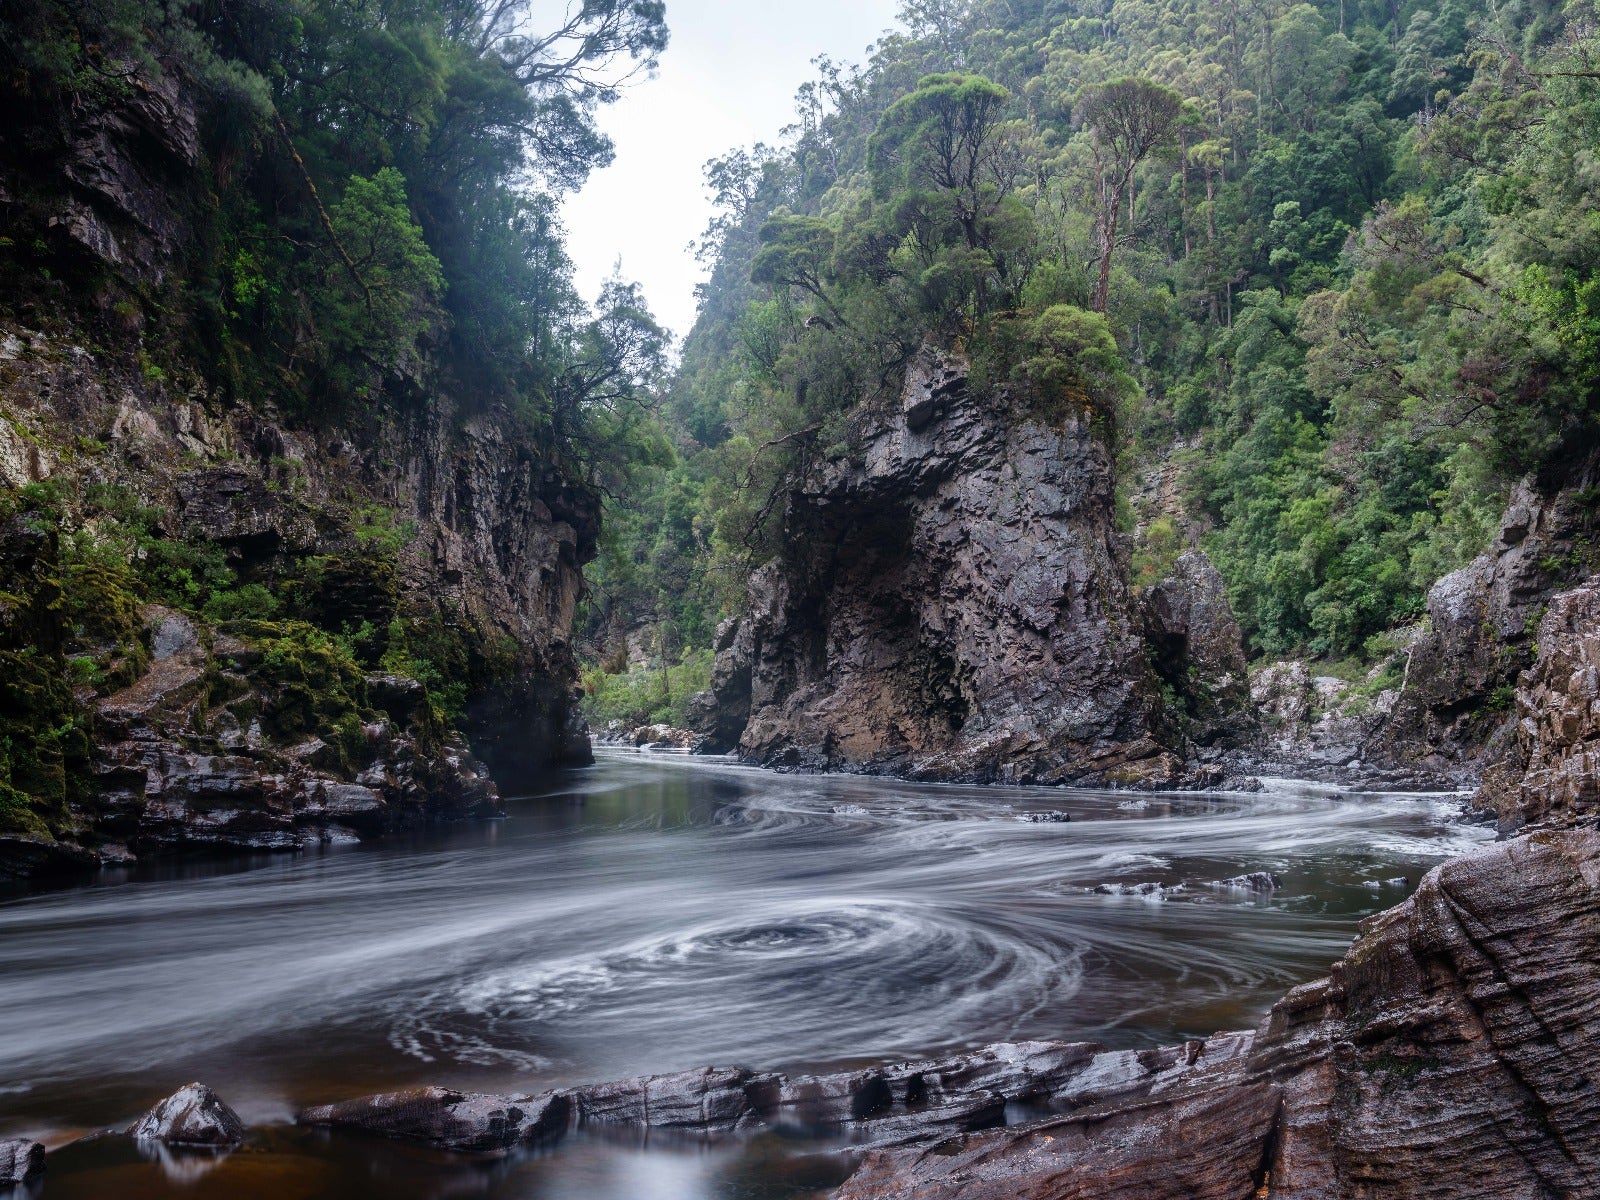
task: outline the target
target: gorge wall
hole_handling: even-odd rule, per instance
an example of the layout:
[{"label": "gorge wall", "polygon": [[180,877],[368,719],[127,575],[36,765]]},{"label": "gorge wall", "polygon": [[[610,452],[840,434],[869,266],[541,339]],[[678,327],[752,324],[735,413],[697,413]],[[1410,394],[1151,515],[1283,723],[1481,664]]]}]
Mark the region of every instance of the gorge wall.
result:
[{"label": "gorge wall", "polygon": [[1594,827],[1600,712],[1600,577],[1554,599],[1539,629],[1538,660],[1517,682],[1517,737],[1477,799],[1522,835],[1435,869],[1408,902],[1366,921],[1354,946],[1325,979],[1289,992],[1256,1030],[1229,1040],[1230,1054],[1211,1056],[1211,1042],[1189,1044],[1189,1074],[1163,1079],[1154,1054],[1147,1088],[1129,1102],[1115,1079],[1097,1095],[1064,1088],[1051,1100],[1059,1115],[1006,1129],[925,1137],[920,1144],[874,1150],[839,1194],[840,1200],[1126,1197],[1579,1197],[1591,1194],[1600,1175],[1600,1086],[1588,1066],[1600,1045],[1595,966],[1600,949],[1600,835]]},{"label": "gorge wall", "polygon": [[1314,661],[1249,665],[1222,577],[1198,548],[1181,554],[1152,586],[1129,587],[1128,538],[1116,530],[1113,467],[1105,446],[1083,416],[1045,418],[1002,389],[979,395],[959,358],[926,347],[910,367],[898,400],[857,408],[843,453],[816,455],[785,492],[783,551],[750,579],[748,611],[719,629],[712,687],[692,708],[708,749],[791,770],[843,769],[939,780],[1202,787],[1268,773],[1401,788],[1452,789],[1473,786],[1513,736],[1512,698],[1518,673],[1532,662],[1550,596],[1592,564],[1596,534],[1589,494],[1597,468],[1592,458],[1556,483],[1518,487],[1489,550],[1432,588],[1426,620],[1394,634],[1394,649],[1359,680],[1324,676]]},{"label": "gorge wall", "polygon": [[583,565],[595,554],[599,500],[569,477],[505,406],[480,404],[418,362],[390,363],[372,401],[321,412],[267,398],[243,402],[215,384],[210,362],[167,352],[158,368],[147,355],[163,307],[181,286],[202,169],[197,110],[177,73],[133,72],[121,101],[70,127],[19,123],[0,144],[0,210],[7,234],[55,255],[72,287],[47,275],[13,283],[0,325],[0,643],[8,668],[0,697],[9,783],[0,795],[0,873],[27,873],[199,847],[284,847],[499,811],[497,786],[518,787],[551,763],[589,760],[570,639]]},{"label": "gorge wall", "polygon": [[720,631],[712,694],[698,698],[699,721],[717,747],[771,766],[892,773],[923,779],[1019,783],[1175,784],[1183,771],[1176,732],[1161,730],[1157,680],[1149,667],[1113,524],[1113,469],[1107,450],[1085,413],[1037,414],[1004,389],[980,394],[958,360],[926,347],[911,365],[898,402],[858,409],[845,455],[817,460],[787,491],[782,554],[753,577],[748,614]]}]

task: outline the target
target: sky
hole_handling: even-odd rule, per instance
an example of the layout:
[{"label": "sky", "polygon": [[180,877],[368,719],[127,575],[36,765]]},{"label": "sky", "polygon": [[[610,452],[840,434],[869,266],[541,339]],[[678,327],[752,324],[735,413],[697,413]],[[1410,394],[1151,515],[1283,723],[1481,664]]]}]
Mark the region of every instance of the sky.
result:
[{"label": "sky", "polygon": [[814,75],[810,61],[823,52],[842,62],[862,62],[868,45],[893,24],[900,0],[667,0],[667,19],[672,38],[656,77],[636,83],[621,99],[601,111],[599,125],[616,143],[616,164],[593,175],[582,191],[565,202],[564,220],[580,293],[592,301],[620,257],[623,277],[641,282],[656,317],[681,338],[692,327],[695,311],[694,289],[703,273],[687,246],[702,233],[712,213],[702,174],[703,163],[737,146],[777,141],[779,130],[794,120],[793,98],[798,87]]}]

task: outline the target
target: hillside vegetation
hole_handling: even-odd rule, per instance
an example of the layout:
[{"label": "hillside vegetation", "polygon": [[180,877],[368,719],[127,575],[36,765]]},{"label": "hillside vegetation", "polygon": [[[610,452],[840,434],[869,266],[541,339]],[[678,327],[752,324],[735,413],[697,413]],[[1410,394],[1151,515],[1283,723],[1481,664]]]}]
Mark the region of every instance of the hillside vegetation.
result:
[{"label": "hillside vegetation", "polygon": [[737,610],[747,572],[775,552],[784,482],[804,461],[846,451],[850,409],[896,388],[901,368],[927,337],[966,350],[981,385],[1018,388],[1039,404],[1091,410],[1118,450],[1123,493],[1131,498],[1142,469],[1171,458],[1179,465],[1182,511],[1124,511],[1140,574],[1156,577],[1187,539],[1198,539],[1221,571],[1254,653],[1359,657],[1389,629],[1418,619],[1429,585],[1485,548],[1512,482],[1532,473],[1554,478],[1595,441],[1600,339],[1599,211],[1600,47],[1593,4],[1241,0],[915,0],[862,67],[820,60],[779,143],[737,150],[707,167],[719,214],[700,247],[711,274],[661,416],[678,458],[614,514],[592,601],[591,632],[603,642],[628,625],[668,629],[674,653],[706,647],[719,615]]}]

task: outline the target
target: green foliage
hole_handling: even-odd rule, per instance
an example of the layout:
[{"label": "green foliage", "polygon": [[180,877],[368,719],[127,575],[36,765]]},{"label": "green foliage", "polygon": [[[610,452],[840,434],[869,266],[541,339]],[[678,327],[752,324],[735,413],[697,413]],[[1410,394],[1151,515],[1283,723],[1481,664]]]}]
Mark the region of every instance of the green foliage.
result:
[{"label": "green foliage", "polygon": [[[617,306],[607,297],[593,314],[574,291],[557,216],[561,196],[611,159],[611,147],[593,119],[632,77],[652,70],[668,40],[662,0],[603,0],[533,13],[483,0],[370,6],[347,0],[274,0],[247,7],[185,6],[158,0],[20,0],[6,13],[7,37],[0,41],[0,98],[29,138],[0,148],[8,176],[42,189],[7,207],[8,256],[19,288],[59,274],[99,292],[101,263],[87,262],[43,224],[59,206],[54,177],[21,160],[67,154],[72,129],[111,115],[132,98],[177,95],[197,108],[199,156],[175,201],[185,231],[187,262],[169,264],[170,286],[115,284],[110,311],[129,330],[160,312],[163,352],[208,365],[218,390],[318,419],[343,418],[376,400],[413,401],[430,386],[450,385],[463,402],[524,413],[530,443],[603,475],[639,440],[630,430],[618,451],[612,378],[593,367],[615,344]],[[138,349],[139,366],[153,383],[166,379],[171,363]],[[632,384],[658,365],[634,356]]]},{"label": "green foliage", "polygon": [[362,720],[371,713],[364,676],[358,663],[339,639],[315,627],[297,622],[272,623],[256,621],[231,624],[227,629],[260,649],[260,657],[253,672],[270,698],[261,715],[262,728],[277,740],[291,744],[315,736],[332,746],[344,771],[359,766],[366,746]]},{"label": "green foliage", "polygon": [[[1600,229],[1593,157],[1600,153],[1600,85],[1587,65],[1600,49],[1585,5],[1524,9],[1457,0],[1424,8],[1361,1],[1240,8],[1218,0],[1120,0],[1114,12],[978,0],[905,5],[906,31],[890,34],[860,69],[821,61],[786,144],[734,152],[707,168],[720,209],[703,246],[712,274],[669,396],[668,417],[683,463],[639,491],[637,512],[617,513],[597,578],[611,595],[591,608],[591,633],[653,618],[670,594],[674,618],[702,647],[719,611],[737,611],[747,570],[780,550],[784,489],[817,457],[851,454],[851,409],[893,395],[903,366],[927,338],[971,357],[976,382],[1029,397],[1036,414],[1092,411],[1115,443],[1123,483],[1182,438],[1185,499],[1255,650],[1387,661],[1371,640],[1420,617],[1429,587],[1487,546],[1512,483],[1530,471],[1553,477],[1600,439]],[[1152,522],[1134,560],[1140,581],[1162,569],[1186,532]],[[693,538],[662,538],[667,497],[692,505]]]},{"label": "green foliage", "polygon": [[660,666],[640,668],[611,675],[598,666],[583,672],[584,712],[592,726],[602,729],[614,719],[629,729],[654,724],[666,724],[681,728],[687,723],[687,703],[696,693],[709,688],[713,658],[709,649],[684,650],[677,661],[663,670]]},{"label": "green foliage", "polygon": [[[435,309],[444,287],[442,270],[408,209],[403,176],[393,167],[385,167],[369,179],[352,176],[340,201],[331,209],[331,227],[345,261],[320,269],[313,294],[318,298],[317,324],[336,364],[359,363],[365,367],[339,390],[363,398],[369,389],[362,379],[416,353],[418,338],[436,320]],[[241,283],[236,278],[234,289],[238,295]]]}]

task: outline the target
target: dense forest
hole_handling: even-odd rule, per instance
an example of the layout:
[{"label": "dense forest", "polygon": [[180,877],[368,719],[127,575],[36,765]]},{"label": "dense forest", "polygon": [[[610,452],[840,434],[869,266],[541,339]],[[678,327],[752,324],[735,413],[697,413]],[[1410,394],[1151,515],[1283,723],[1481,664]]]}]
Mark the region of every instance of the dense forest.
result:
[{"label": "dense forest", "polygon": [[[846,452],[851,409],[895,389],[902,368],[926,338],[966,352],[978,383],[1091,412],[1115,447],[1135,583],[1155,581],[1186,544],[1200,543],[1220,570],[1253,653],[1367,660],[1386,654],[1390,632],[1420,618],[1429,586],[1485,549],[1514,481],[1560,470],[1595,441],[1600,350],[1596,151],[1600,151],[1600,43],[1592,4],[1240,0],[912,0],[863,66],[820,60],[779,143],[736,150],[706,169],[718,211],[700,247],[710,278],[658,418],[676,453],[612,509],[604,554],[593,576],[589,633],[610,655],[586,677],[598,718],[675,720],[707,675],[714,628],[781,534],[783,481],[806,462]],[[1177,468],[1182,505],[1136,504],[1140,477],[1161,464]]]}]

